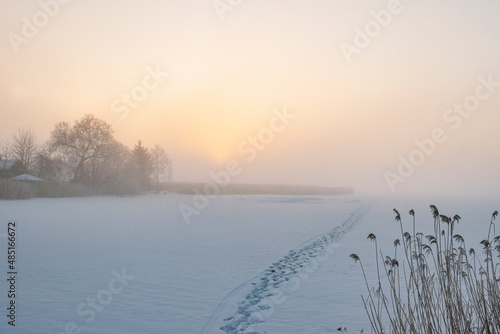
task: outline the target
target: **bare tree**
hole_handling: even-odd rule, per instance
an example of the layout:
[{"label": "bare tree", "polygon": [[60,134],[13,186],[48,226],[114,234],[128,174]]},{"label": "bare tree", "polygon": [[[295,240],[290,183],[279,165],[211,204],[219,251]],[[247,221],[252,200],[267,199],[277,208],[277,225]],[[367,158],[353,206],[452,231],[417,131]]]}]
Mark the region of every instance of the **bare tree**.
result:
[{"label": "bare tree", "polygon": [[168,156],[165,152],[163,148],[156,144],[151,151],[151,158],[153,173],[153,177],[156,183],[157,194],[159,193],[160,187],[160,182],[162,178],[166,176],[169,178],[169,173],[171,162]]},{"label": "bare tree", "polygon": [[72,171],[70,167],[65,162],[62,156],[58,155],[52,154],[52,150],[49,142],[43,144],[38,148],[35,159],[34,165],[35,175],[45,180],[55,182],[62,182],[69,181],[72,177]]},{"label": "bare tree", "polygon": [[8,143],[0,143],[0,160],[6,160],[10,159],[11,155],[11,151],[10,146]]},{"label": "bare tree", "polygon": [[81,183],[88,183],[95,184],[101,171],[103,165],[113,154],[116,147],[116,142],[113,138],[113,131],[111,125],[97,118],[90,114],[86,114],[82,119],[77,120],[72,127],[66,122],[57,123],[49,141],[49,145],[53,153],[62,157],[71,168],[73,172],[73,181]]},{"label": "bare tree", "polygon": [[26,172],[32,169],[34,162],[37,149],[37,137],[34,130],[25,128],[18,128],[18,132],[13,135],[12,142],[9,146],[11,154],[14,159],[20,160]]}]

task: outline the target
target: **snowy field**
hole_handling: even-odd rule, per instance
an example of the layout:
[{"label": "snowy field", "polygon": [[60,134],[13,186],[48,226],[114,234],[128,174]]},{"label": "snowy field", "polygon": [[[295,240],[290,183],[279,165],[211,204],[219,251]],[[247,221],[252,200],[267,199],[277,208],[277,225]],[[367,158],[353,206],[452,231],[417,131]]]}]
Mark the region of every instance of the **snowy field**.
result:
[{"label": "snowy field", "polygon": [[500,208],[500,201],[492,201],[372,200],[353,196],[222,196],[212,199],[208,207],[186,225],[178,209],[180,203],[191,204],[191,196],[165,195],[148,195],[128,198],[108,197],[0,201],[0,267],[2,278],[0,304],[6,315],[8,305],[7,222],[16,220],[16,327],[9,326],[4,314],[0,326],[1,333],[289,333],[338,333],[337,327],[347,327],[347,333],[370,332],[360,295],[366,292],[359,267],[348,256],[355,252],[362,258],[369,276],[374,277],[373,244],[365,239],[371,231],[377,235],[382,250],[391,253],[393,240],[398,237],[399,229],[394,221],[393,208],[399,209],[407,226],[411,223],[407,211],[415,209],[419,230],[430,233],[433,227],[428,205],[433,203],[446,215],[460,214],[463,219],[457,229],[472,247],[485,237],[492,212]]}]

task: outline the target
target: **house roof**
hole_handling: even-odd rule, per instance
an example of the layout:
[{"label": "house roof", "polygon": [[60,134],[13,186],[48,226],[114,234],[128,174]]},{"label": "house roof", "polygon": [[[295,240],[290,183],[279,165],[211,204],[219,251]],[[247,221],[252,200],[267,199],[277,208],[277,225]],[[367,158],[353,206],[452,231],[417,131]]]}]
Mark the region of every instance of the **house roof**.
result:
[{"label": "house roof", "polygon": [[2,159],[4,160],[0,160],[0,171],[5,170],[9,170],[19,161],[17,160],[12,160]]},{"label": "house roof", "polygon": [[25,181],[40,182],[44,181],[44,180],[34,176],[27,174],[22,174],[17,176],[16,176],[9,179],[9,180],[18,181]]}]

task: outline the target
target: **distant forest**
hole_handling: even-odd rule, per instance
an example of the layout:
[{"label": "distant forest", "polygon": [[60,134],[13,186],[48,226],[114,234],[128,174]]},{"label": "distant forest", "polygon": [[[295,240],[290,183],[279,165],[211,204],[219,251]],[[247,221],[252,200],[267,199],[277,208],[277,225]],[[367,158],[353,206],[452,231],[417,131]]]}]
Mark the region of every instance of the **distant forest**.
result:
[{"label": "distant forest", "polygon": [[[23,199],[35,197],[60,197],[106,195],[136,195],[148,191],[159,192],[165,190],[181,194],[195,194],[194,189],[203,189],[203,183],[172,182],[172,161],[161,146],[155,145],[151,148],[145,147],[140,139],[131,150],[114,138],[112,126],[103,120],[97,118],[90,113],[71,124],[62,121],[55,125],[48,140],[42,144],[38,142],[34,129],[19,128],[9,141],[0,143],[0,199]],[[353,189],[306,186],[231,184],[220,189],[220,194],[266,194],[289,195],[339,195],[352,193]]]},{"label": "distant forest", "polygon": [[57,123],[51,132],[50,137],[45,143],[39,143],[34,129],[19,128],[9,141],[0,143],[0,198],[9,199],[37,197],[55,197],[101,195],[132,195],[151,190],[160,191],[161,182],[172,181],[172,162],[163,148],[157,145],[151,148],[144,147],[140,139],[132,150],[115,139],[111,125],[91,114],[87,114],[72,124],[65,122]]}]

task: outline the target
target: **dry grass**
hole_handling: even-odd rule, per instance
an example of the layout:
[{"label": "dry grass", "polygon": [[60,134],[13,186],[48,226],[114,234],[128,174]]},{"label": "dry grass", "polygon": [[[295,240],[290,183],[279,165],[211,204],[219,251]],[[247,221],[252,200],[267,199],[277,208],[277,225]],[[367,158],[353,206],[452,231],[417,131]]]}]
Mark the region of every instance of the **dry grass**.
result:
[{"label": "dry grass", "polygon": [[[335,187],[303,186],[291,185],[274,185],[252,184],[226,184],[221,186],[217,185],[220,195],[227,195],[236,194],[243,195],[260,194],[275,195],[340,195],[351,194],[355,191],[351,188]],[[207,183],[175,182],[170,183],[161,183],[161,190],[166,190],[180,194],[196,194],[195,189],[196,189],[203,193]]]},{"label": "dry grass", "polygon": [[408,212],[412,218],[411,231],[405,231],[399,212],[394,209],[395,219],[401,229],[401,239],[394,240],[394,257],[384,256],[378,248],[376,235],[371,234],[367,237],[375,243],[377,274],[377,287],[370,287],[362,262],[356,254],[351,254],[351,258],[360,263],[365,280],[368,295],[362,297],[373,333],[500,333],[500,290],[498,274],[500,251],[500,236],[496,236],[494,222],[499,212],[493,212],[486,238],[480,244],[483,251],[477,253],[473,248],[467,249],[466,243],[463,237],[454,231],[461,218],[457,215],[450,217],[441,215],[436,207],[431,204],[431,210],[434,221],[434,234],[425,236],[416,231],[414,210]]}]

